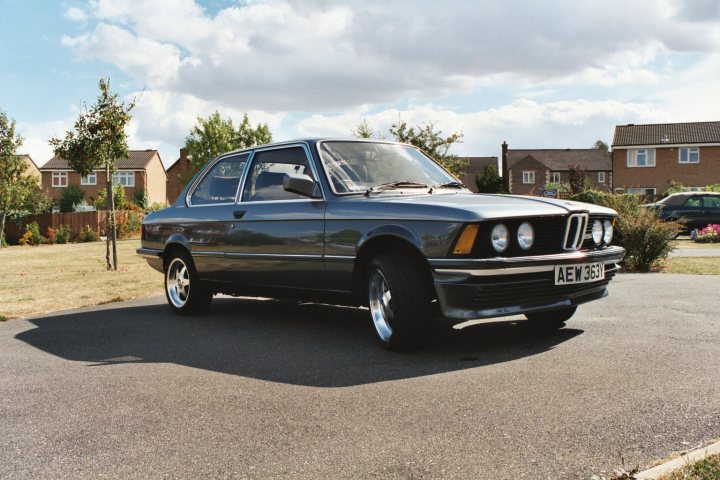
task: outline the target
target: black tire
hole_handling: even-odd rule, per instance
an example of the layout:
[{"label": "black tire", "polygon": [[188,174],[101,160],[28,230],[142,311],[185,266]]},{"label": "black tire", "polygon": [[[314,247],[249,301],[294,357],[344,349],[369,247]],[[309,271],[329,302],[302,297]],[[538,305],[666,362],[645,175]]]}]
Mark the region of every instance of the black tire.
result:
[{"label": "black tire", "polygon": [[165,271],[165,291],[169,306],[178,315],[191,315],[201,313],[207,310],[213,298],[213,294],[198,277],[193,260],[186,251],[178,251],[171,254],[166,264]]},{"label": "black tire", "polygon": [[432,281],[422,267],[408,255],[398,252],[378,255],[371,261],[368,271],[368,304],[373,327],[380,344],[389,350],[400,351],[415,348],[426,342],[432,329]]},{"label": "black tire", "polygon": [[565,327],[565,322],[571,318],[577,310],[577,306],[560,309],[525,314],[526,318],[530,321],[533,328],[544,330],[556,330]]}]

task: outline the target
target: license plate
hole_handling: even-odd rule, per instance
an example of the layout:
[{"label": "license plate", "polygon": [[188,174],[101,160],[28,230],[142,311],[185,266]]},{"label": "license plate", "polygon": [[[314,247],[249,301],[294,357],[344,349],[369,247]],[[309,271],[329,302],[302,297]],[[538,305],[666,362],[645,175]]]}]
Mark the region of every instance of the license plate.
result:
[{"label": "license plate", "polygon": [[571,265],[555,266],[554,272],[555,278],[555,285],[561,285],[587,283],[602,280],[605,278],[604,264],[601,261],[596,263],[591,263]]}]

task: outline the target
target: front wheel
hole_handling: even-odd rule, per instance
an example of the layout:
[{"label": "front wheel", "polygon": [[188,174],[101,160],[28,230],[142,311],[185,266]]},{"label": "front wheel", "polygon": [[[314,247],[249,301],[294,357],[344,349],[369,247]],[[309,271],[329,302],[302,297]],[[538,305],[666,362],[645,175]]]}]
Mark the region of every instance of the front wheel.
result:
[{"label": "front wheel", "polygon": [[577,306],[560,309],[525,314],[526,318],[530,321],[532,326],[535,328],[546,330],[556,330],[565,326],[565,322],[571,318],[577,310]]},{"label": "front wheel", "polygon": [[430,332],[432,323],[431,292],[432,285],[421,267],[408,256],[400,253],[377,255],[370,264],[368,275],[368,303],[374,329],[381,344],[391,350],[407,350],[418,346],[426,340]]},{"label": "front wheel", "polygon": [[167,264],[165,271],[165,290],[168,303],[174,312],[181,315],[188,315],[200,313],[208,308],[212,300],[212,292],[207,289],[198,277],[194,264],[190,256],[184,252],[179,252],[172,255]]}]

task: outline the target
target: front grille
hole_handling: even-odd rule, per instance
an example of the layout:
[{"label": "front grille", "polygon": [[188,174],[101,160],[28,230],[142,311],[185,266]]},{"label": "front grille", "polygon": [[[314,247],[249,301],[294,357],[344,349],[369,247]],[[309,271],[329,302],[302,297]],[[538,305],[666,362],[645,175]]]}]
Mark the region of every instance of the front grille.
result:
[{"label": "front grille", "polygon": [[563,249],[569,251],[574,251],[580,249],[583,243],[585,233],[588,223],[588,215],[584,213],[580,214],[572,214],[568,219],[563,242]]},{"label": "front grille", "polygon": [[472,304],[474,309],[480,310],[501,308],[521,305],[526,306],[540,305],[557,302],[566,299],[584,296],[605,287],[616,273],[617,269],[614,265],[605,267],[605,279],[598,282],[570,285],[555,285],[552,271],[527,275],[522,275],[522,279],[504,281],[498,284],[496,277],[494,283],[474,285],[475,291]]}]

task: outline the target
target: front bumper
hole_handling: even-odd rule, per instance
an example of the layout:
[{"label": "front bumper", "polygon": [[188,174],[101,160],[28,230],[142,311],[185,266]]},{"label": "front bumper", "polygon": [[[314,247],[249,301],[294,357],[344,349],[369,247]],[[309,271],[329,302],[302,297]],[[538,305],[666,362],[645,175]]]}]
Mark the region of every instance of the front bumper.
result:
[{"label": "front bumper", "polygon": [[[607,296],[607,284],[619,269],[617,264],[623,259],[625,251],[622,247],[612,246],[601,250],[572,252],[559,254],[524,257],[476,259],[429,259],[438,300],[444,316],[454,321],[487,318],[570,307]],[[560,265],[568,265],[603,262],[605,270],[605,279],[596,282],[565,285],[554,285],[554,267]]]}]

